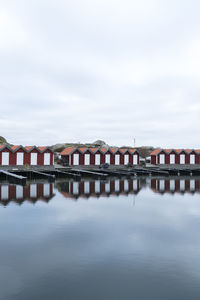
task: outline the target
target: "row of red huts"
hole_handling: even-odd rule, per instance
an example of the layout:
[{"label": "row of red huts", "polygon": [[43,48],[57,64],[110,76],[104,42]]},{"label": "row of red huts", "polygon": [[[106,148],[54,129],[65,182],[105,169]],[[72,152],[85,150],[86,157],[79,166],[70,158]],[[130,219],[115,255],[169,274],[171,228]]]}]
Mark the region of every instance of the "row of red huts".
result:
[{"label": "row of red huts", "polygon": [[156,165],[189,165],[200,164],[200,149],[156,149],[150,154],[151,160],[151,164]]},{"label": "row of red huts", "polygon": [[53,151],[48,147],[25,146],[18,146],[0,145],[0,166],[21,166],[25,165],[38,166],[49,166],[54,165],[54,156]]},{"label": "row of red huts", "polygon": [[140,162],[140,158],[139,154],[137,150],[132,148],[114,148],[88,147],[74,148],[76,147],[69,147],[64,149],[61,153],[61,158],[63,163],[70,166],[87,165],[85,166],[98,165],[104,164],[106,163],[110,165],[138,165]]}]

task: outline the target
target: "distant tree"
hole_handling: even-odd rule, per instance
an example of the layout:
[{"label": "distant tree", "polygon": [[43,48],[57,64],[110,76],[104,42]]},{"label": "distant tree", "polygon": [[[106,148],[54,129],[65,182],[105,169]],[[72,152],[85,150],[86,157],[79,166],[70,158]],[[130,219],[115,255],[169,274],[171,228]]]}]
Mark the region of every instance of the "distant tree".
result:
[{"label": "distant tree", "polygon": [[0,137],[0,144],[7,144],[7,142],[5,138],[1,136]]},{"label": "distant tree", "polygon": [[96,141],[92,143],[99,146],[103,146],[106,145],[106,142],[102,140],[96,140]]}]

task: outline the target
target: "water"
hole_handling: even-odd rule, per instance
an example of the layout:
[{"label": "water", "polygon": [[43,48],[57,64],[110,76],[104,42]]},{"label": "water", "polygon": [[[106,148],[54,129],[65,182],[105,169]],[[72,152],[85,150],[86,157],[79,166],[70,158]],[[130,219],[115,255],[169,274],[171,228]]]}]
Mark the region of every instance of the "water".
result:
[{"label": "water", "polygon": [[37,299],[60,300],[64,299],[75,300],[81,299],[90,300],[131,300],[200,299],[200,240],[199,236],[200,222],[200,178],[185,178],[155,179],[143,178],[139,180],[117,180],[113,179],[107,182],[91,180],[78,183],[63,181],[52,184],[45,182],[33,182],[25,187],[10,185],[4,182],[0,186],[0,299],[28,300]]}]

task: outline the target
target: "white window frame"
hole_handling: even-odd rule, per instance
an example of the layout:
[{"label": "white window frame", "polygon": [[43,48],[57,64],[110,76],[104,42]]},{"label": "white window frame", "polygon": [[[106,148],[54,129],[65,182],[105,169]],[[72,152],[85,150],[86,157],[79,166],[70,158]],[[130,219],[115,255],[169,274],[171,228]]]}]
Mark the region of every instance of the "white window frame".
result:
[{"label": "white window frame", "polygon": [[180,180],[180,191],[185,191],[185,180]]},{"label": "white window frame", "polygon": [[[185,154],[180,154],[180,164],[185,164],[185,158],[186,158]],[[184,157],[184,160],[181,159]]]},{"label": "white window frame", "polygon": [[45,197],[49,197],[50,195],[50,184],[48,183],[44,183],[43,186],[43,196]]},{"label": "white window frame", "polygon": [[105,154],[105,163],[110,164],[110,159],[111,155],[109,154]]},{"label": "white window frame", "polygon": [[98,180],[96,181],[95,182],[95,193],[100,193],[100,181]]},{"label": "white window frame", "polygon": [[115,165],[120,165],[120,154],[115,154]]},{"label": "white window frame", "polygon": [[90,192],[90,182],[89,181],[85,181],[84,184],[84,194],[89,194]]},{"label": "white window frame", "polygon": [[[79,165],[80,163],[80,155],[78,154],[73,154],[73,165]],[[75,158],[76,158],[76,159],[75,160]]]},{"label": "white window frame", "polygon": [[[161,154],[159,155],[160,163],[161,164],[165,164],[165,154]],[[162,159],[161,160],[161,158],[162,158]],[[164,158],[164,159],[163,160],[163,158]]]},{"label": "white window frame", "polygon": [[170,191],[174,191],[175,189],[175,180],[170,180]]},{"label": "white window frame", "polygon": [[[44,153],[44,165],[50,165],[51,157],[50,153]],[[48,159],[47,160],[47,158],[48,158]]]},{"label": "white window frame", "polygon": [[160,191],[164,191],[165,189],[165,180],[161,179],[163,180],[159,180],[159,189]]},{"label": "white window frame", "polygon": [[31,160],[30,164],[33,165],[37,165],[38,163],[38,153],[33,152],[32,154],[31,152]]},{"label": "white window frame", "polygon": [[138,156],[139,155],[135,154],[133,156],[133,164],[136,165],[138,164]]},{"label": "white window frame", "polygon": [[110,181],[109,181],[105,183],[105,191],[106,193],[110,193]]},{"label": "white window frame", "polygon": [[195,154],[190,154],[190,164],[195,164]]},{"label": "white window frame", "polygon": [[128,192],[129,190],[129,182],[126,178],[124,181],[124,192]]},{"label": "white window frame", "polygon": [[100,157],[101,159],[100,155],[101,154],[95,154],[95,165],[100,165]]},{"label": "white window frame", "polygon": [[170,154],[170,164],[175,164],[175,154]]},{"label": "white window frame", "polygon": [[9,163],[10,153],[8,152],[2,152],[2,165],[9,165]]},{"label": "white window frame", "polygon": [[2,185],[1,187],[0,185],[1,189],[1,200],[8,200],[9,198],[9,186],[7,185]]},{"label": "white window frame", "polygon": [[24,165],[24,153],[22,152],[18,152],[17,154],[16,161],[16,165]]},{"label": "white window frame", "polygon": [[79,183],[77,182],[73,182],[73,193],[74,195],[78,195],[79,193]]},{"label": "white window frame", "polygon": [[90,165],[90,154],[84,154],[84,165]]},{"label": "white window frame", "polygon": [[30,184],[30,198],[37,198],[37,184]]},{"label": "white window frame", "polygon": [[124,157],[124,165],[128,165],[129,163],[129,154],[125,154]]},{"label": "white window frame", "polygon": [[115,192],[119,192],[120,190],[120,180],[118,179],[116,179],[114,183],[115,183]]},{"label": "white window frame", "polygon": [[16,185],[16,199],[23,199],[23,186],[19,185]]}]

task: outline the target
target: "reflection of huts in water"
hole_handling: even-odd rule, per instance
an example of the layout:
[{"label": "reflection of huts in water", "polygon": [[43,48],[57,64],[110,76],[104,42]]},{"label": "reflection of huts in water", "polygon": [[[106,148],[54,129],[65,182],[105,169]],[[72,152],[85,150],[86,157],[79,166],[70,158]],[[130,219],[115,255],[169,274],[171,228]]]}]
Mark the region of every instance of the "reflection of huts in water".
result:
[{"label": "reflection of huts in water", "polygon": [[81,197],[84,198],[105,196],[106,197],[113,195],[119,195],[138,194],[141,188],[140,185],[140,181],[137,179],[132,180],[124,179],[125,180],[117,179],[113,180],[105,181],[94,180],[90,181],[84,181],[78,182],[74,181],[68,182],[56,183],[56,185],[59,191],[67,198],[77,198]]},{"label": "reflection of huts in water", "polygon": [[35,183],[31,183],[31,184],[26,186],[16,185],[3,185],[5,184],[0,185],[0,203],[4,205],[4,206],[8,204],[10,202],[16,202],[17,204],[21,204],[25,201],[27,201],[33,203],[37,202],[38,200],[46,202],[49,202],[54,196],[53,191],[53,187],[52,183],[38,183],[40,184]]},{"label": "reflection of huts in water", "polygon": [[49,147],[43,146],[45,147],[27,146],[26,147],[20,146],[16,146],[0,145],[0,167],[2,167],[7,168],[15,166],[19,167],[28,166],[36,167],[53,166],[54,164],[54,157],[53,152]]},{"label": "reflection of huts in water", "polygon": [[151,160],[151,164],[156,165],[199,165],[200,163],[200,150],[198,149],[156,149],[150,154]]},{"label": "reflection of huts in water", "polygon": [[64,149],[61,153],[62,162],[67,165],[72,166],[98,166],[106,163],[110,165],[120,166],[123,165],[138,165],[140,162],[140,157],[138,151],[135,149],[112,148],[90,148],[84,147],[78,148],[70,147]]},{"label": "reflection of huts in water", "polygon": [[156,193],[164,194],[165,193],[172,193],[170,194],[177,193],[182,193],[180,194],[187,193],[192,193],[200,192],[200,181],[199,179],[195,179],[187,178],[189,179],[181,178],[171,178],[169,179],[152,179],[151,182],[151,189]]}]

